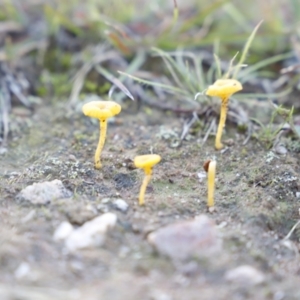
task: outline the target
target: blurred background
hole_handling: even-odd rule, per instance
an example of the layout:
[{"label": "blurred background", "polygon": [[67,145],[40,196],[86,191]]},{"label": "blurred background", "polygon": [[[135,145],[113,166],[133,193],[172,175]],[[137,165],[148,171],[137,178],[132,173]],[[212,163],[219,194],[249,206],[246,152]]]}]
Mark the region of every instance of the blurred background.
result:
[{"label": "blurred background", "polygon": [[[241,71],[238,77],[245,85],[245,92],[259,99],[269,98],[277,103],[293,105],[298,109],[296,100],[299,82],[298,70],[300,53],[300,5],[298,0],[235,0],[154,0],[150,1],[132,0],[88,0],[83,2],[78,0],[63,1],[39,0],[1,0],[0,5],[0,122],[1,143],[5,142],[12,129],[11,121],[14,112],[22,115],[31,114],[36,104],[51,103],[64,101],[73,107],[88,95],[113,96],[121,101],[128,96],[145,101],[149,100],[149,92],[133,83],[139,81],[155,89],[150,97],[160,97],[166,91],[184,102],[192,103],[196,93],[200,92],[217,78],[225,74],[230,66],[230,61],[237,53],[236,64],[251,34],[256,29],[256,33],[243,62],[249,66]],[[132,76],[120,75],[119,70]],[[263,20],[259,28],[255,27]]]}]

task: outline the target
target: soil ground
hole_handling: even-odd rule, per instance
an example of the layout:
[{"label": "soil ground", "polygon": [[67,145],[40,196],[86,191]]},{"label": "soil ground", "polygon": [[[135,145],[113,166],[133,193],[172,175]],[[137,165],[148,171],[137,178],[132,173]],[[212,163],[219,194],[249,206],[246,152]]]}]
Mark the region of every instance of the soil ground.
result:
[{"label": "soil ground", "polygon": [[[182,119],[171,114],[142,108],[138,113],[133,109],[125,110],[108,125],[108,134],[102,157],[103,168],[97,171],[93,167],[93,158],[98,139],[98,124],[93,122],[79,111],[70,113],[62,103],[49,107],[40,107],[31,118],[31,124],[26,132],[11,141],[7,152],[0,156],[0,242],[0,299],[42,300],[95,299],[133,300],[138,299],[169,300],[192,299],[268,299],[272,300],[289,299],[300,299],[299,278],[299,240],[300,230],[296,229],[289,239],[283,239],[299,219],[299,153],[289,152],[285,155],[280,155],[266,149],[252,138],[247,145],[241,146],[245,136],[234,131],[224,133],[223,140],[231,138],[234,143],[224,152],[214,151],[214,138],[210,137],[204,146],[199,136],[192,136],[179,147],[174,147],[177,133],[179,137],[182,127]],[[217,177],[215,199],[217,210],[208,216],[217,223],[223,239],[223,253],[205,260],[179,264],[157,254],[148,243],[146,238],[148,233],[165,225],[207,213],[206,202],[207,189],[205,177],[200,183],[198,173],[203,171],[202,163],[213,157],[217,159]],[[104,211],[111,211],[118,215],[118,224],[109,234],[103,247],[84,250],[71,254],[66,252],[63,243],[53,242],[53,232],[65,219],[78,226],[98,215]],[[72,199],[54,201],[50,205],[36,206],[18,202],[15,198],[19,191],[32,183],[53,180],[60,179],[75,195]],[[143,173],[133,167],[133,157],[151,152],[162,155],[162,162],[155,167],[152,180],[147,190],[145,207],[138,206],[137,199]],[[253,266],[265,274],[266,282],[256,286],[245,286],[235,283],[229,283],[223,278],[226,271],[245,264]],[[115,210],[107,199],[123,198],[130,206],[126,214]],[[31,270],[24,276],[20,276],[20,266],[25,263]]]}]

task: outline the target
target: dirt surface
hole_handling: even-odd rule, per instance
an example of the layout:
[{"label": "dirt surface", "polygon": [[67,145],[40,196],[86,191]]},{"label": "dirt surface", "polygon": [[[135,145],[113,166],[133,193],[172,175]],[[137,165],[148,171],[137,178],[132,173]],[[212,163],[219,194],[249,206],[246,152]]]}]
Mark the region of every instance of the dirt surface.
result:
[{"label": "dirt surface", "polygon": [[[180,147],[175,147],[181,132],[183,120],[170,114],[143,108],[138,113],[132,108],[124,111],[108,124],[108,134],[102,157],[103,168],[97,171],[93,167],[93,159],[98,139],[98,124],[83,115],[80,110],[76,112],[69,111],[63,103],[52,106],[39,108],[30,120],[29,129],[17,138],[12,139],[7,151],[0,156],[0,242],[0,300],[63,299],[109,299],[118,300],[151,299],[155,300],[204,299],[300,299],[299,280],[299,240],[300,230],[296,229],[288,239],[283,239],[299,219],[299,154],[290,151],[285,155],[280,155],[266,149],[255,140],[242,147],[244,135],[232,131],[224,133],[223,140],[231,138],[234,143],[225,151],[215,152],[213,136],[202,147],[200,136],[189,136]],[[215,221],[223,241],[222,251],[205,259],[176,262],[155,252],[147,240],[147,234],[166,225],[182,220],[188,220],[205,213]],[[68,221],[75,226],[79,226],[108,210],[118,216],[117,226],[109,232],[104,245],[69,253],[62,242],[53,241],[53,233],[62,221]],[[59,199],[46,205],[25,204],[16,200],[16,195],[25,187],[37,182],[50,181],[58,178],[74,195],[69,199]],[[136,155],[152,153],[161,154],[162,161],[155,167],[152,180],[147,190],[144,207],[139,207],[137,200],[143,173],[133,167],[133,159]],[[207,189],[206,178],[199,180],[199,173],[203,173],[203,162],[215,157],[217,161],[217,175],[215,199],[216,211],[212,214],[207,213],[206,202]],[[255,285],[227,281],[225,273],[241,265],[249,265],[264,274],[264,282]],[[111,203],[118,198],[125,200],[130,207],[126,213],[117,210]]]}]

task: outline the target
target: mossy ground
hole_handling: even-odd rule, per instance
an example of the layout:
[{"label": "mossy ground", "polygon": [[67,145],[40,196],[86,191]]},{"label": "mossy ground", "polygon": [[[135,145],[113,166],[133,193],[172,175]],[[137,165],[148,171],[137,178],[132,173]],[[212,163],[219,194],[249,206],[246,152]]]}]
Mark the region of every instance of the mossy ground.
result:
[{"label": "mossy ground", "polygon": [[[142,107],[138,113],[130,107],[108,124],[108,134],[102,157],[103,168],[97,171],[93,167],[93,159],[98,137],[98,123],[93,123],[80,112],[70,112],[62,102],[52,106],[40,107],[32,117],[29,131],[12,141],[6,153],[0,156],[0,207],[0,295],[4,295],[2,299],[12,299],[10,287],[15,284],[19,292],[19,299],[33,299],[34,295],[49,295],[41,299],[197,299],[201,289],[201,299],[300,299],[298,284],[299,269],[298,248],[299,230],[294,232],[289,243],[283,242],[284,237],[299,219],[299,200],[295,193],[300,192],[299,165],[299,153],[290,152],[285,155],[279,155],[267,150],[255,140],[251,139],[247,145],[241,145],[245,137],[231,130],[223,135],[223,140],[231,138],[235,142],[224,152],[215,152],[213,136],[202,147],[200,136],[193,136],[175,149],[170,140],[161,136],[162,128],[180,136],[183,120],[175,116]],[[213,156],[217,161],[217,177],[215,198],[216,210],[211,216],[221,228],[224,241],[224,252],[211,260],[195,262],[196,267],[177,265],[153,252],[145,239],[148,233],[166,224],[185,219],[189,219],[206,212],[206,178],[200,182],[197,174],[203,171],[202,164]],[[64,219],[78,225],[107,210],[115,212],[119,218],[118,225],[109,235],[104,247],[82,251],[75,254],[66,254],[63,250],[63,245],[52,240],[53,231]],[[30,184],[59,178],[75,195],[71,200],[58,200],[46,206],[37,207],[16,202],[15,197],[20,190]],[[133,157],[151,152],[161,154],[162,161],[154,170],[153,178],[147,190],[145,207],[138,207],[137,198],[143,175],[141,171],[133,168]],[[243,264],[250,264],[266,274],[266,283],[256,287],[242,287],[225,282],[223,274],[228,270]],[[125,214],[115,210],[107,199],[122,198],[130,205],[129,211]],[[27,262],[31,269],[30,275],[18,278],[15,272],[22,262]]]}]

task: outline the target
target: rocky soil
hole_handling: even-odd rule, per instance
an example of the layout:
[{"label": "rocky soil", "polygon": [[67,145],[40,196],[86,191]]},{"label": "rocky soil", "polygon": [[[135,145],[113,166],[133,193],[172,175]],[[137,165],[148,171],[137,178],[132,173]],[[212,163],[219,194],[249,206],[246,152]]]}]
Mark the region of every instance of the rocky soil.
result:
[{"label": "rocky soil", "polygon": [[[300,197],[299,154],[291,149],[284,155],[266,148],[253,138],[243,146],[244,134],[231,130],[225,131],[223,139],[232,141],[225,151],[215,152],[213,135],[202,145],[203,133],[188,136],[178,147],[183,121],[180,117],[142,107],[138,113],[132,108],[125,110],[108,124],[108,136],[102,156],[102,170],[93,169],[93,158],[98,139],[98,124],[85,117],[80,111],[70,111],[64,103],[41,107],[29,118],[25,116],[22,121],[23,129],[12,138],[8,147],[0,152],[0,300],[62,299],[164,300],[199,299],[268,299],[273,300],[300,299],[299,282],[299,201]],[[143,178],[143,171],[134,168],[133,161],[135,155],[158,153],[163,159],[154,169],[152,181],[148,187],[143,208],[138,205],[138,191]],[[207,186],[203,163],[213,157],[217,162],[217,173],[215,198],[216,210],[211,215],[206,208]]]}]

